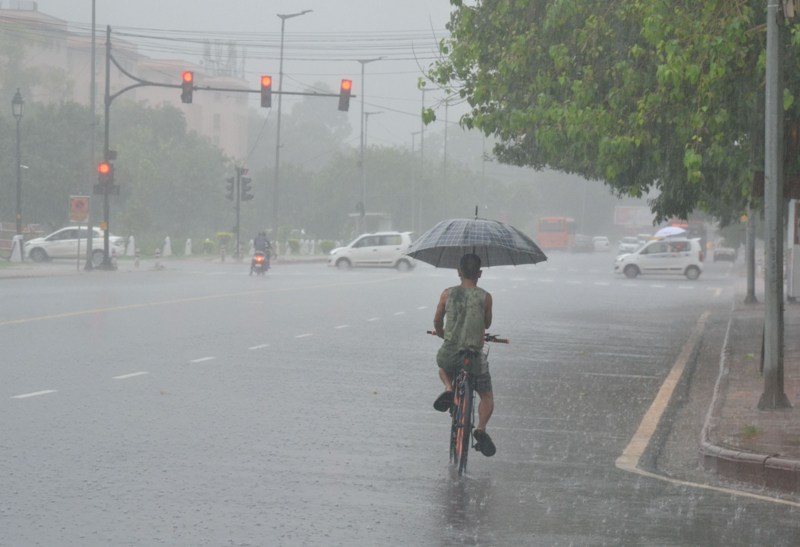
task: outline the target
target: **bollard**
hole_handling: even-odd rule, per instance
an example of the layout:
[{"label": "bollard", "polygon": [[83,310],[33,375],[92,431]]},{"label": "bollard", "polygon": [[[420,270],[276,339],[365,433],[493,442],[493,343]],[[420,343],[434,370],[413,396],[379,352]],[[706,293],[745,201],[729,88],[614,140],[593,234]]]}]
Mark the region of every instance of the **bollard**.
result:
[{"label": "bollard", "polygon": [[126,250],[126,256],[130,257],[135,256],[138,252],[138,250],[135,245],[135,240],[134,236],[130,235],[128,239],[128,244]]},{"label": "bollard", "polygon": [[23,257],[24,247],[23,236],[18,234],[13,236],[12,242],[12,246],[10,260],[12,262],[23,262]]},{"label": "bollard", "polygon": [[189,237],[186,241],[185,246],[184,255],[187,256],[191,256],[192,252],[192,241]]},{"label": "bollard", "polygon": [[171,241],[169,236],[167,236],[164,241],[163,244],[163,251],[162,255],[165,257],[169,257],[172,256]]}]

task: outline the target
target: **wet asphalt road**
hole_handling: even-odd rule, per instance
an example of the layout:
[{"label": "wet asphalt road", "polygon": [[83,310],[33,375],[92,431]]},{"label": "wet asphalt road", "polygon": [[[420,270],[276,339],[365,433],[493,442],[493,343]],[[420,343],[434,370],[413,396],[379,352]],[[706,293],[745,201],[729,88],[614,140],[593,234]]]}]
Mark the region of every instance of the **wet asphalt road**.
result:
[{"label": "wet asphalt road", "polygon": [[0,379],[0,531],[0,545],[366,545],[795,545],[799,513],[795,508],[648,479],[619,470],[613,464],[628,443],[702,312],[710,311],[709,322],[726,322],[734,289],[729,264],[712,264],[696,283],[682,278],[616,278],[611,272],[611,255],[553,255],[547,265],[486,270],[480,284],[495,295],[495,321],[491,330],[513,341],[490,351],[497,410],[488,428],[499,450],[493,459],[472,452],[467,478],[455,477],[448,463],[448,418],[430,408],[440,389],[433,360],[439,341],[426,335],[440,290],[456,282],[455,273],[422,266],[407,275],[388,270],[340,272],[315,264],[276,267],[265,279],[247,277],[246,266],[174,262],[166,271],[98,272],[53,278],[0,280]]}]

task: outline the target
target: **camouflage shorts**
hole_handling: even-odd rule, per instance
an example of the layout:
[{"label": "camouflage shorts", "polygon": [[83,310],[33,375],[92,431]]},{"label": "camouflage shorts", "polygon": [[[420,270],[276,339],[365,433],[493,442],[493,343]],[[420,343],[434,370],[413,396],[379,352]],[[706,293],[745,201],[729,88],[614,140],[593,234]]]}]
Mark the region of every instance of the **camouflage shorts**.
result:
[{"label": "camouflage shorts", "polygon": [[[475,390],[479,393],[486,393],[492,391],[491,377],[489,371],[489,363],[484,353],[480,352],[477,359],[473,358],[467,367],[468,372],[472,374],[474,381]],[[459,367],[463,365],[464,361],[464,352],[456,347],[444,342],[437,353],[437,365],[447,373],[450,378],[453,378]]]}]

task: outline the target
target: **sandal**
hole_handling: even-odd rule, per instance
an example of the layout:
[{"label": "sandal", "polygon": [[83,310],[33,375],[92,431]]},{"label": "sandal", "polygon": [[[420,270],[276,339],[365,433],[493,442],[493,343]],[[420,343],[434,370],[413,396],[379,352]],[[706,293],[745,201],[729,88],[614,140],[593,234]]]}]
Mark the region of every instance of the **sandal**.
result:
[{"label": "sandal", "polygon": [[473,435],[476,442],[474,448],[482,453],[484,456],[489,457],[493,456],[496,452],[496,448],[490,436],[484,430],[475,429]]},{"label": "sandal", "polygon": [[441,412],[445,412],[451,408],[453,404],[453,391],[445,391],[439,395],[433,404],[434,409]]}]

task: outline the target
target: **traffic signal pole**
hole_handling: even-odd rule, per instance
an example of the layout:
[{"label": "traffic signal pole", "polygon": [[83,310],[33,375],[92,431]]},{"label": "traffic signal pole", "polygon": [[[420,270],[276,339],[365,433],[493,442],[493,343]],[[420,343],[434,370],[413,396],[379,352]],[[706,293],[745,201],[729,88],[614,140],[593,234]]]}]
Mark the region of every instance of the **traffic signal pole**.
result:
[{"label": "traffic signal pole", "polygon": [[[110,114],[111,99],[110,90],[111,43],[111,27],[107,25],[106,40],[106,51],[105,68],[106,74],[104,96],[104,137],[103,158],[105,162],[109,162],[112,155],[110,151],[109,140]],[[103,260],[99,267],[106,270],[112,270],[112,265],[110,254],[110,203],[109,196],[110,190],[110,185],[103,185],[103,206],[104,238],[103,242],[104,250]]]}]

